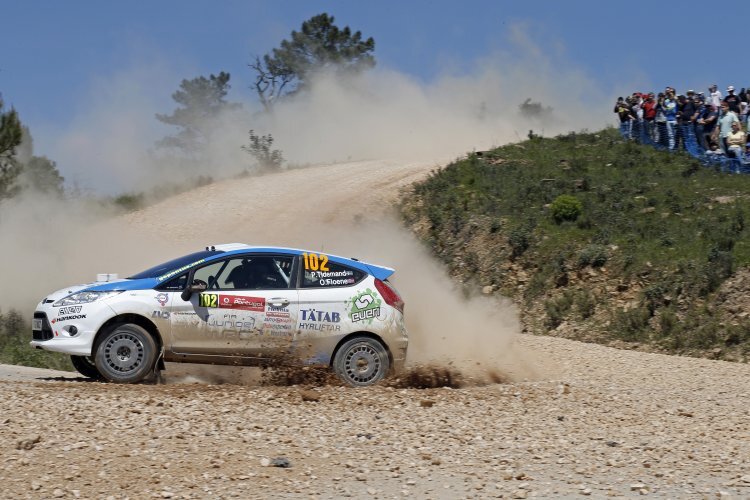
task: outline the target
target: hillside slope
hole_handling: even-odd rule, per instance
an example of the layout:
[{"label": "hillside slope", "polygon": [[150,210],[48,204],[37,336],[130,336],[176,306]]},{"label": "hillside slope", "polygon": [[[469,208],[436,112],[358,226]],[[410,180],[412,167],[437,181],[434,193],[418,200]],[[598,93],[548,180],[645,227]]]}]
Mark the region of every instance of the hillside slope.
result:
[{"label": "hillside slope", "polygon": [[403,200],[402,212],[408,224],[437,254],[456,278],[489,294],[500,293],[514,298],[521,309],[525,331],[617,345],[746,361],[750,348],[750,302],[744,298],[750,290],[750,240],[746,221],[750,208],[750,176],[724,174],[705,167],[685,154],[671,154],[622,140],[614,129],[594,134],[571,134],[551,139],[538,138],[473,155],[453,163],[417,185]]}]

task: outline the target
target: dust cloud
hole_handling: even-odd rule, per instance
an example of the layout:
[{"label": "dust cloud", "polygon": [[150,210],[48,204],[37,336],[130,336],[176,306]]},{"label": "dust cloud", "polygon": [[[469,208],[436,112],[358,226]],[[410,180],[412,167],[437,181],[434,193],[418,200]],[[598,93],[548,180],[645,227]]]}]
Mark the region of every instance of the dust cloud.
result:
[{"label": "dust cloud", "polygon": [[325,241],[326,252],[344,256],[353,256],[367,262],[393,267],[396,271],[390,280],[405,301],[405,317],[410,340],[408,363],[430,373],[430,367],[448,367],[461,375],[462,385],[478,384],[499,380],[517,380],[538,378],[544,371],[530,353],[523,352],[516,347],[514,339],[521,329],[517,309],[509,299],[497,296],[490,297],[474,294],[470,288],[464,289],[448,276],[444,268],[414,236],[400,225],[394,213],[376,217],[367,217],[355,212],[348,220],[346,216],[338,217],[335,224],[308,225],[295,231],[295,236],[285,240],[290,246],[301,246],[310,241]]},{"label": "dust cloud", "polygon": [[[273,114],[263,114],[246,101],[243,111],[228,113],[209,125],[212,132],[200,161],[187,167],[153,148],[156,141],[176,131],[155,125],[154,113],[170,113],[176,106],[167,97],[188,74],[169,79],[169,65],[154,65],[101,77],[91,88],[91,108],[83,110],[58,137],[56,147],[44,153],[59,162],[61,173],[80,188],[58,199],[32,193],[0,203],[0,273],[6,285],[0,291],[0,307],[29,313],[45,293],[72,284],[92,281],[97,273],[118,272],[123,277],[173,256],[202,248],[210,237],[214,242],[243,241],[314,248],[336,254],[353,255],[398,269],[393,280],[405,298],[411,339],[410,360],[416,363],[441,363],[483,377],[498,369],[515,378],[534,377],[534,367],[513,349],[513,335],[519,331],[518,315],[510,302],[492,297],[465,297],[426,250],[393,219],[383,217],[382,205],[373,208],[367,221],[351,222],[353,210],[344,205],[380,188],[377,181],[341,192],[340,178],[327,178],[324,170],[299,170],[307,179],[285,195],[310,202],[280,204],[278,198],[263,201],[263,192],[248,193],[253,221],[243,220],[240,228],[222,219],[240,207],[228,206],[200,224],[194,223],[209,194],[212,202],[223,197],[226,184],[211,185],[200,196],[180,195],[181,207],[166,221],[160,219],[161,203],[130,218],[113,217],[111,209],[92,200],[91,192],[112,194],[144,189],[166,197],[168,183],[201,174],[224,180],[255,168],[252,158],[239,147],[247,141],[248,129],[272,136],[291,168],[360,160],[387,160],[401,161],[454,158],[473,150],[482,150],[525,138],[529,129],[547,136],[608,122],[609,108],[601,90],[571,64],[546,54],[520,35],[517,50],[494,54],[476,62],[474,71],[462,75],[448,74],[428,84],[385,67],[345,80],[325,73],[311,83],[308,91],[276,104]],[[523,116],[518,106],[527,98],[553,109],[543,116]],[[266,221],[292,219],[305,212],[305,224],[286,226],[282,236]],[[146,81],[162,85],[156,101]],[[354,169],[345,175],[354,179],[362,173]]]},{"label": "dust cloud", "polygon": [[[325,252],[345,256],[354,256],[364,261],[391,267],[397,270],[390,280],[405,301],[405,317],[410,339],[407,374],[395,382],[397,386],[426,387],[447,385],[457,387],[537,378],[547,374],[547,369],[531,354],[516,347],[515,336],[521,332],[517,309],[509,299],[497,296],[490,297],[473,294],[457,285],[428,251],[414,236],[400,226],[393,214],[368,220],[355,213],[351,218],[338,216],[334,222],[307,221],[282,238],[275,235],[274,244],[304,248],[311,241],[325,241]],[[247,385],[270,383],[274,385],[288,385],[292,383],[335,383],[334,379],[314,378],[305,372],[308,368],[287,367],[279,371],[270,370],[265,377],[256,369],[232,367],[191,367],[171,365],[165,373],[166,381],[180,383],[201,381],[215,384],[228,383]],[[268,228],[254,227],[252,232],[264,241],[274,237],[274,232]]]}]

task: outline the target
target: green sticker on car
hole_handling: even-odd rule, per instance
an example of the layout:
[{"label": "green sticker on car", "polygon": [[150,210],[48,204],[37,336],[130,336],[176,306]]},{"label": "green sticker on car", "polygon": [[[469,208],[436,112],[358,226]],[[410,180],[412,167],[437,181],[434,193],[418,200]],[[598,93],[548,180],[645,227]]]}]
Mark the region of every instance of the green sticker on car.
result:
[{"label": "green sticker on car", "polygon": [[352,297],[348,302],[349,316],[352,322],[361,322],[369,324],[376,318],[380,316],[381,306],[382,302],[377,293],[368,288]]}]

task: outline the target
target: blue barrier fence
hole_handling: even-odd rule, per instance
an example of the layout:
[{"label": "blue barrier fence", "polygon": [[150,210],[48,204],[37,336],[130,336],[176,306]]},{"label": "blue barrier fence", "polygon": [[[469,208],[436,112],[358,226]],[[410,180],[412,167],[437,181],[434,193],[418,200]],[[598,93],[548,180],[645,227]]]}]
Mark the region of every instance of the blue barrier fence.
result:
[{"label": "blue barrier fence", "polygon": [[623,137],[645,145],[649,145],[661,150],[674,151],[680,150],[686,152],[697,159],[706,166],[718,167],[722,172],[735,173],[750,173],[750,159],[743,154],[738,157],[732,158],[724,155],[707,152],[703,144],[704,138],[696,137],[696,130],[693,124],[686,125],[662,122],[635,120],[620,124],[620,132]]}]

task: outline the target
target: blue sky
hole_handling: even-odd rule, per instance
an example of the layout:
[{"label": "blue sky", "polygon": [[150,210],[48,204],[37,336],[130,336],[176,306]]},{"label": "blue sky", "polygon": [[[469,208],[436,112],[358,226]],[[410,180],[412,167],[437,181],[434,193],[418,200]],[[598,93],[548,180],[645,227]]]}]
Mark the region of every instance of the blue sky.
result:
[{"label": "blue sky", "polygon": [[[76,1],[2,0],[0,4],[3,20],[0,36],[0,90],[7,105],[15,106],[35,137],[37,154],[55,155],[54,139],[71,127],[85,109],[97,105],[97,92],[125,73],[142,94],[150,95],[153,112],[169,113],[174,107],[169,97],[182,79],[224,71],[232,73],[232,100],[253,103],[255,98],[250,87],[253,75],[247,64],[253,56],[267,53],[305,20],[322,11],[335,16],[337,24],[359,30],[375,39],[378,67],[391,69],[426,84],[444,76],[471,72],[492,60],[496,53],[514,54],[518,49],[518,31],[522,32],[531,52],[539,52],[554,65],[571,69],[609,98],[629,91],[660,89],[666,86],[703,89],[713,82],[740,87],[750,85],[750,75],[746,75],[743,52],[750,6],[739,1],[729,9],[703,2],[685,1],[674,3],[636,1],[616,2],[599,0],[518,2],[502,1],[323,1],[217,1],[180,0],[112,2],[86,0]],[[721,28],[719,16],[731,13],[730,22]],[[517,53],[520,62],[527,53]],[[523,87],[513,91],[523,95]]]}]

